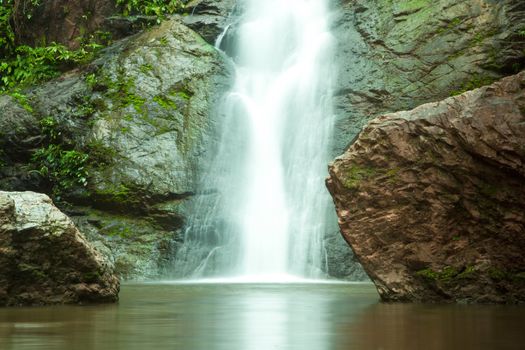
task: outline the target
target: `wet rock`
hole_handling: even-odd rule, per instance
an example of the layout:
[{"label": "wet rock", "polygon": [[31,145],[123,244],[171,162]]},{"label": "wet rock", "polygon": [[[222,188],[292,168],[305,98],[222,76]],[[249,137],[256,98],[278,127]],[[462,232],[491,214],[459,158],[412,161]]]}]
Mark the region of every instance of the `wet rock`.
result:
[{"label": "wet rock", "polygon": [[57,209],[46,195],[33,192],[2,192],[0,194],[0,306],[10,306],[83,303],[114,302],[118,300],[119,282],[113,272],[113,268],[98,251],[91,246],[69,218]]},{"label": "wet rock", "polygon": [[349,150],[330,165],[330,177],[326,183],[336,203],[340,229],[385,301],[429,301],[514,303],[525,301],[525,212],[525,147],[525,71],[494,84],[434,103],[422,105],[413,110],[384,115],[370,122]]}]

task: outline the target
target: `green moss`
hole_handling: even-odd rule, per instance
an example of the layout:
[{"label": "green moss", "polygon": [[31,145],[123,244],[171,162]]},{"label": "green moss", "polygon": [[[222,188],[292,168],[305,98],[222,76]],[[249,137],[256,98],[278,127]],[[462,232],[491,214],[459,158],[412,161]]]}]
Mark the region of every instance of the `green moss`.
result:
[{"label": "green moss", "polygon": [[102,274],[98,271],[93,271],[85,273],[82,276],[82,281],[88,283],[94,283],[100,281],[102,277]]},{"label": "green moss", "polygon": [[393,168],[386,171],[385,175],[387,178],[387,180],[386,181],[391,184],[394,184],[399,181],[398,174],[401,169],[399,168]]},{"label": "green moss", "polygon": [[47,279],[48,277],[46,273],[41,270],[39,266],[30,265],[28,264],[22,263],[18,265],[18,267],[21,272],[27,273],[32,277],[30,278],[39,279]]},{"label": "green moss", "polygon": [[187,91],[178,91],[180,92],[176,92],[176,95],[181,98],[185,100],[189,100],[191,98],[191,94]]},{"label": "green moss", "polygon": [[165,47],[169,46],[168,45],[168,40],[166,36],[159,38],[159,42],[160,46]]},{"label": "green moss", "polygon": [[126,203],[130,201],[130,196],[131,192],[129,188],[122,184],[116,185],[111,183],[108,187],[101,189],[97,189],[93,192],[101,199],[106,202],[121,203]]},{"label": "green moss", "polygon": [[144,74],[146,74],[153,70],[153,66],[150,64],[144,64],[140,66],[139,70]]},{"label": "green moss", "polygon": [[476,272],[474,266],[467,266],[463,271],[456,276],[459,279],[470,279],[475,278]]},{"label": "green moss", "polygon": [[138,95],[134,92],[135,88],[135,82],[133,78],[128,78],[121,76],[115,81],[114,81],[108,77],[103,77],[101,83],[106,86],[107,90],[106,95],[109,98],[115,103],[118,108],[133,106],[136,111],[141,114],[145,113],[143,107],[146,101],[146,99]]},{"label": "green moss", "polygon": [[178,108],[177,107],[176,103],[167,97],[163,95],[158,95],[154,97],[153,100],[154,101],[160,105],[163,108],[167,110],[175,110]]},{"label": "green moss", "polygon": [[457,18],[452,19],[445,27],[442,27],[437,30],[436,31],[437,34],[442,34],[453,30],[460,26],[462,22],[463,22],[461,18],[455,17]]},{"label": "green moss", "polygon": [[495,80],[495,78],[488,76],[481,76],[476,74],[468,81],[462,85],[459,89],[451,91],[450,96],[454,96],[459,95],[467,91],[473,90],[481,87],[484,86],[492,84]]},{"label": "green moss", "polygon": [[448,282],[455,278],[459,273],[457,269],[451,266],[447,266],[440,271],[435,271],[430,268],[420,270],[416,272],[416,275],[420,276],[426,279],[435,281],[444,282]]},{"label": "green moss", "polygon": [[377,170],[370,167],[351,166],[348,168],[344,169],[344,176],[343,183],[346,188],[358,188],[361,182],[377,174]]},{"label": "green moss", "polygon": [[488,272],[489,277],[494,280],[498,281],[499,280],[503,280],[508,278],[508,273],[505,271],[501,269],[495,267],[491,267]]},{"label": "green moss", "polygon": [[515,283],[521,283],[525,282],[525,271],[508,271],[495,267],[491,267],[489,270],[489,277],[495,281],[507,281]]},{"label": "green moss", "polygon": [[101,229],[102,233],[108,236],[113,237],[118,237],[126,239],[128,239],[134,236],[134,231],[132,227],[119,224],[111,224]]},{"label": "green moss", "polygon": [[423,269],[416,272],[416,275],[426,278],[426,279],[437,280],[439,275],[438,274],[438,273],[433,270],[429,268],[425,269]]}]

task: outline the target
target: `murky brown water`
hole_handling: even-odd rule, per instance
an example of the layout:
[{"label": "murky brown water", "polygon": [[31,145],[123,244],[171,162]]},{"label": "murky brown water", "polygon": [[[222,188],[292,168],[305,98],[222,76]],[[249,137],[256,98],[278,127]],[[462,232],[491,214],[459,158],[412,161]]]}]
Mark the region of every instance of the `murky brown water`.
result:
[{"label": "murky brown water", "polygon": [[134,284],[122,286],[121,302],[117,305],[74,307],[16,308],[0,309],[0,349],[75,349],[155,349],[260,350],[283,349],[317,350],[332,349],[425,349],[525,349],[525,307],[507,306],[490,306],[381,304],[372,285],[338,284],[248,285],[237,284],[215,285]]}]

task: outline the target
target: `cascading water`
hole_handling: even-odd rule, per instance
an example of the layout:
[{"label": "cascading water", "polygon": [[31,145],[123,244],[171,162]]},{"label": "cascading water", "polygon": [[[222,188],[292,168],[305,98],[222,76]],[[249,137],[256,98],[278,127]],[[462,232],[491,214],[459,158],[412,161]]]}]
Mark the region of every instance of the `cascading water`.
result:
[{"label": "cascading water", "polygon": [[332,37],[328,28],[327,0],[245,0],[245,14],[239,27],[235,57],[236,75],[234,88],[225,96],[221,111],[224,117],[220,146],[202,185],[210,194],[200,196],[186,232],[185,242],[178,252],[175,264],[181,275],[195,277],[235,275],[240,276],[252,276],[255,280],[293,275],[305,277],[320,277],[325,264],[323,241],[331,208],[331,201],[324,186],[333,121],[331,108],[332,58]]}]

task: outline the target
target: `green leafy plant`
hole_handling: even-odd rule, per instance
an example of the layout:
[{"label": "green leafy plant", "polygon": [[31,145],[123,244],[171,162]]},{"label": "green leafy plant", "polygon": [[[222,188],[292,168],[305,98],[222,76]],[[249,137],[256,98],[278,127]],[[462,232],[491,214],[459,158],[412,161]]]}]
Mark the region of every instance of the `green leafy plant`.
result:
[{"label": "green leafy plant", "polygon": [[76,65],[85,63],[91,60],[95,54],[102,46],[95,43],[88,44],[75,51],[68,50],[65,46],[56,43],[52,43],[48,46],[42,47],[32,47],[24,45],[18,46],[14,49],[12,56],[0,62],[0,90],[8,90],[18,86],[32,84],[53,78],[60,74],[61,71]]},{"label": "green leafy plant", "polygon": [[32,155],[32,161],[37,167],[37,171],[43,176],[50,180],[53,186],[53,194],[58,195],[77,186],[85,187],[87,184],[87,178],[88,174],[86,168],[87,163],[89,156],[82,152],[74,150],[64,150],[61,145],[52,144],[44,148],[39,149]]},{"label": "green leafy plant", "polygon": [[53,117],[49,116],[42,119],[41,119],[40,123],[41,129],[43,134],[46,135],[51,142],[57,142],[61,135],[61,132],[58,127],[58,121]]},{"label": "green leafy plant", "polygon": [[158,16],[157,23],[167,15],[179,12],[184,9],[184,5],[182,1],[178,0],[117,0],[117,4],[122,8],[122,12],[125,16],[142,14],[141,15]]}]

